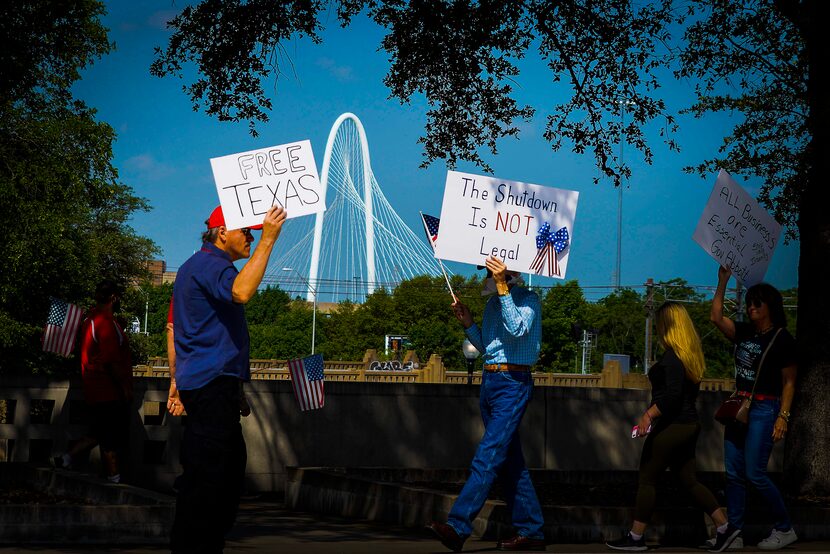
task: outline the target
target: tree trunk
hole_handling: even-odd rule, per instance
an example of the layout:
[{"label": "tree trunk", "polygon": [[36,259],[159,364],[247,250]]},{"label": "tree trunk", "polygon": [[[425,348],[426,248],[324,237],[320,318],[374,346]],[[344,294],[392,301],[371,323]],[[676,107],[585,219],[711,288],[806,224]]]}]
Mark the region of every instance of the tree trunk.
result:
[{"label": "tree trunk", "polygon": [[800,201],[799,229],[800,233],[799,294],[797,333],[799,358],[798,379],[785,451],[785,482],[789,493],[798,496],[830,496],[830,279],[827,274],[827,266],[830,259],[830,190],[827,181],[830,176],[830,142],[827,135],[830,128],[830,92],[823,82],[830,69],[827,40],[817,8],[818,0],[808,0],[802,4],[801,23],[805,38],[809,67],[807,90],[810,113],[808,119],[812,140],[807,153],[809,166],[808,179]]}]

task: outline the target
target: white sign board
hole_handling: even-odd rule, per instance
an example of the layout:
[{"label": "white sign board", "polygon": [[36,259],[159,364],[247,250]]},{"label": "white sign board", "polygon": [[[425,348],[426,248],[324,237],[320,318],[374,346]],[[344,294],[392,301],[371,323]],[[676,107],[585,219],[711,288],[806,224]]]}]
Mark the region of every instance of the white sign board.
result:
[{"label": "white sign board", "polygon": [[296,142],[214,158],[210,160],[218,194],[228,230],[261,224],[265,214],[271,206],[282,206],[287,212],[287,217],[292,218],[325,211],[325,195],[318,176],[310,140]]},{"label": "white sign board", "polygon": [[491,255],[502,259],[510,270],[565,279],[579,192],[477,175],[448,171],[441,213],[439,234],[436,243],[436,258],[480,265]]},{"label": "white sign board", "polygon": [[751,286],[762,281],[780,237],[781,226],[741,187],[725,171],[721,170],[693,236],[693,240],[721,265],[730,269],[735,277],[745,286]]}]

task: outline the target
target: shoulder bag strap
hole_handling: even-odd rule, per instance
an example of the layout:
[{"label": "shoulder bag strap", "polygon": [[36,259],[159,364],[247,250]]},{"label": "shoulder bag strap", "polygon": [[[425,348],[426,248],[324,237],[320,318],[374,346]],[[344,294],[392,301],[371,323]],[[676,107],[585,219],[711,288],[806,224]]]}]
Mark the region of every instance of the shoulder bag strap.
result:
[{"label": "shoulder bag strap", "polygon": [[779,335],[783,328],[779,328],[773,337],[768,344],[763,353],[759,363],[758,368],[750,397],[749,396],[750,403],[754,397],[754,392],[757,385],[761,370],[767,354],[770,350],[778,335]]}]

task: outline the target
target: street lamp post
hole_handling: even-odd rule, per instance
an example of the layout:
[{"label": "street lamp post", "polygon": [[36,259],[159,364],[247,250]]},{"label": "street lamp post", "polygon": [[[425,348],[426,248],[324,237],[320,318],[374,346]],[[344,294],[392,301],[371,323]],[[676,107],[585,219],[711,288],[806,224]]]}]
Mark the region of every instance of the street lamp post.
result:
[{"label": "street lamp post", "polygon": [[[622,212],[623,190],[623,183],[620,181],[618,193],[617,222],[617,238],[616,255],[615,278],[615,290],[619,290],[621,285],[621,274],[622,226]],[[620,155],[620,167],[624,161],[624,139],[623,135],[626,107],[636,104],[631,100],[616,100],[621,107]]]},{"label": "street lamp post", "polygon": [[283,267],[281,271],[288,272],[294,272],[308,287],[314,295],[313,306],[312,336],[311,349],[312,356],[315,352],[316,328],[316,322],[317,300],[318,295],[316,290],[305,277],[292,267]]},{"label": "street lamp post", "polygon": [[466,359],[468,376],[467,384],[471,386],[473,378],[473,372],[475,361],[480,354],[474,345],[467,339],[465,339],[462,344],[462,351],[465,358]]},{"label": "street lamp post", "polygon": [[149,296],[149,293],[143,290],[140,285],[136,287],[145,297],[145,308],[143,334],[148,335],[147,327],[148,321]]}]

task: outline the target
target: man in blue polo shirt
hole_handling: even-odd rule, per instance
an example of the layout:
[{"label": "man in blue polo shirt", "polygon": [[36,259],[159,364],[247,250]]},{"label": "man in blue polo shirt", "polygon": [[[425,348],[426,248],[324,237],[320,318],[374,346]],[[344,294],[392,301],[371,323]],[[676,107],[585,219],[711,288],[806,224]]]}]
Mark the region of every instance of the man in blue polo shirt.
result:
[{"label": "man in blue polo shirt", "polygon": [[[225,534],[231,529],[235,520],[247,457],[240,421],[241,383],[250,380],[249,338],[243,305],[253,297],[263,277],[270,256],[287,215],[282,208],[272,207],[266,214],[262,225],[241,229],[228,230],[220,205],[209,216],[201,250],[185,262],[178,271],[173,292],[173,319],[175,350],[175,373],[171,387],[177,391],[171,402],[181,402],[188,417],[181,447],[182,476],[177,480],[178,491],[176,513],[171,535],[171,548],[174,553],[223,552]],[[260,242],[251,256],[252,229],[262,229]],[[250,257],[239,272],[232,262]]]},{"label": "man in blue polo shirt", "polygon": [[472,532],[472,522],[481,509],[496,478],[502,482],[508,510],[517,533],[513,538],[499,541],[498,550],[514,551],[545,550],[542,511],[525,463],[519,436],[519,427],[532,392],[533,382],[531,367],[538,359],[541,341],[541,308],[538,295],[520,286],[520,273],[508,270],[502,260],[492,257],[486,259],[487,276],[485,293],[497,293],[486,304],[481,327],[474,323],[469,309],[457,299],[452,305],[455,316],[462,325],[469,340],[484,356],[479,409],[486,429],[471,464],[470,476],[451,509],[446,523],[432,522],[428,527],[447,548],[460,553],[464,542]]}]

